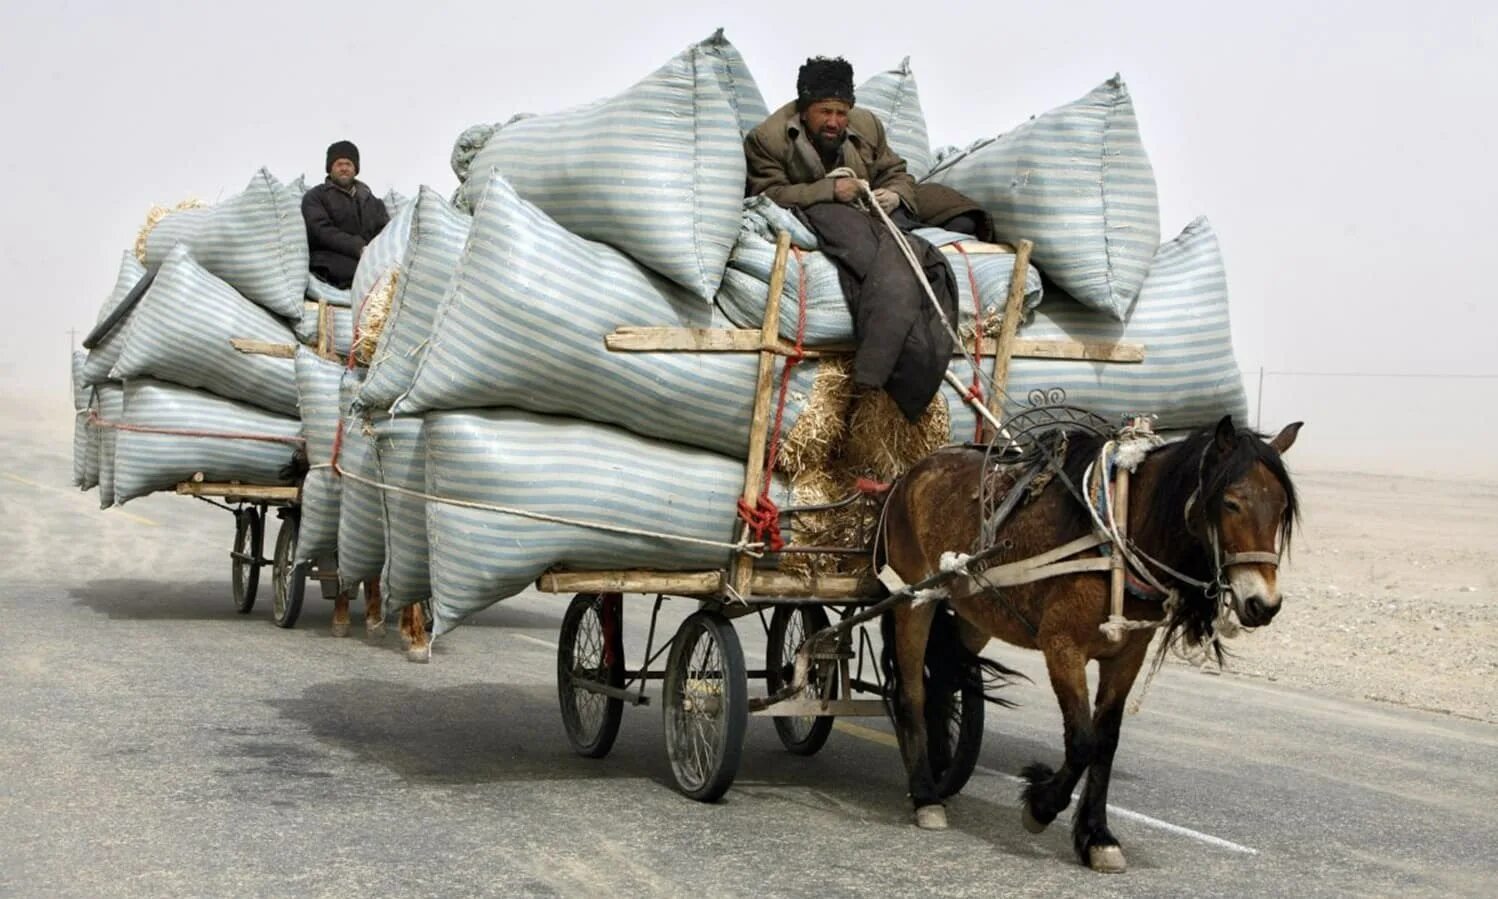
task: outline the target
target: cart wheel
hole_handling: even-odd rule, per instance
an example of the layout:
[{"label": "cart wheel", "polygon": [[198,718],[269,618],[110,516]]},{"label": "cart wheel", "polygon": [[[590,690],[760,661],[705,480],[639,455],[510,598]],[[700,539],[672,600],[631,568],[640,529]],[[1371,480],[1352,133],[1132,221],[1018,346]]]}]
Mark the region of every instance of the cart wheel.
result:
[{"label": "cart wheel", "polygon": [[302,566],[294,564],[299,530],[299,516],[293,512],[285,515],[278,533],[275,551],[273,573],[275,588],[273,608],[273,618],[276,625],[283,628],[293,628],[300,613],[305,590],[306,572]]},{"label": "cart wheel", "polygon": [[[803,606],[776,606],[772,612],[768,638],[766,679],[769,692],[773,694],[794,679],[795,654],[808,635],[827,627],[830,620],[821,606],[807,605]],[[833,728],[834,716],[775,717],[771,720],[784,747],[794,754],[808,756],[815,754],[824,746]],[[809,679],[810,690],[818,698],[836,698],[836,679],[826,683],[831,692],[825,692],[821,672],[814,666]]]},{"label": "cart wheel", "polygon": [[677,788],[689,797],[704,802],[716,801],[731,785],[740,762],[748,715],[746,670],[739,640],[730,622],[719,613],[706,610],[694,613],[683,622],[672,641],[663,689],[664,725],[668,756]]},{"label": "cart wheel", "polygon": [[619,594],[579,594],[572,599],[565,613],[560,632],[558,658],[558,693],[562,717],[569,742],[578,754],[591,758],[601,758],[608,754],[617,736],[622,716],[623,700],[606,696],[576,685],[576,681],[587,681],[623,689],[625,682],[625,667],[622,640],[621,598]]},{"label": "cart wheel", "polygon": [[950,705],[945,716],[935,716],[936,710],[928,700],[928,754],[939,797],[945,798],[955,795],[961,791],[971,776],[977,764],[983,737],[985,701],[981,689],[963,688],[952,693]]},{"label": "cart wheel", "polygon": [[233,599],[237,612],[247,614],[252,610],[256,600],[264,542],[264,519],[262,510],[252,506],[235,509],[236,528],[231,558],[231,579]]}]

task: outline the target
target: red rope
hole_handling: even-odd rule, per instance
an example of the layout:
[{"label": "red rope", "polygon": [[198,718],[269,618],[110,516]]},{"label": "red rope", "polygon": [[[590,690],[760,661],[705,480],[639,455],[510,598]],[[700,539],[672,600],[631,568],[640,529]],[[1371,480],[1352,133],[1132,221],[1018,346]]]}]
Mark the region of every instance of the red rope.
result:
[{"label": "red rope", "polygon": [[[805,357],[804,346],[807,312],[806,270],[802,250],[792,246],[798,265],[798,321],[794,352],[787,356],[782,370],[776,412],[767,450],[760,494],[753,507],[740,498],[738,509],[740,517],[749,527],[755,542],[763,542],[770,551],[779,551],[785,544],[780,528],[778,507],[771,497],[773,475],[781,446],[785,412],[793,370]],[[777,335],[779,322],[774,322]]]},{"label": "red rope", "polygon": [[107,421],[98,417],[97,412],[91,409],[88,423],[94,426],[132,432],[203,438],[241,440],[278,443],[299,446],[306,442],[300,437],[286,437],[273,435],[226,432],[150,427]]},{"label": "red rope", "polygon": [[[960,240],[953,245],[964,259],[975,309],[974,332],[974,360],[975,368],[972,374],[972,381],[967,396],[968,400],[980,403],[984,401],[980,377],[980,372],[983,349],[982,337],[983,325],[983,316],[982,303],[972,263]],[[976,416],[975,429],[975,442],[982,442],[984,435],[984,422],[981,416]]]}]

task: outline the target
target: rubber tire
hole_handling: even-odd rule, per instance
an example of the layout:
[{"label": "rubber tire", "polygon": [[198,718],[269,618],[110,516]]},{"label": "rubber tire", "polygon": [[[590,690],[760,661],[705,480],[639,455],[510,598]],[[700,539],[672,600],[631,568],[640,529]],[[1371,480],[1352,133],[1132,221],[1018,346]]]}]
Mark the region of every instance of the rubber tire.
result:
[{"label": "rubber tire", "polygon": [[[747,675],[741,645],[732,624],[720,613],[703,609],[685,619],[673,639],[665,676],[662,706],[668,760],[676,788],[688,797],[701,802],[715,802],[726,792],[735,778],[741,759],[748,718]],[[705,638],[717,644],[722,667],[719,712],[722,726],[717,744],[712,749],[709,769],[697,783],[686,773],[677,747],[679,723],[676,717],[682,710],[687,669],[696,646]]]},{"label": "rubber tire", "polygon": [[[976,768],[982,744],[986,703],[982,691],[974,688],[964,688],[960,693],[962,706],[955,740],[949,728],[936,728],[928,721],[928,756],[932,761],[932,769],[938,795],[944,799],[955,795],[963,789]],[[935,749],[939,739],[947,742],[946,754],[952,761],[942,770],[937,770]]]},{"label": "rubber tire", "polygon": [[[262,556],[264,545],[264,517],[259,509],[252,506],[235,510],[236,526],[233,547],[233,553],[251,556],[258,561]],[[258,562],[246,562],[231,557],[231,591],[236,610],[239,614],[247,614],[252,611],[256,601],[261,567]]]},{"label": "rubber tire", "polygon": [[[558,697],[562,719],[568,740],[575,752],[586,758],[602,758],[610,752],[619,732],[624,703],[621,699],[592,694],[604,701],[602,717],[595,731],[589,733],[578,712],[576,700],[578,691],[571,686],[576,656],[577,644],[584,622],[592,615],[599,631],[600,649],[604,638],[605,605],[600,594],[577,594],[571,601],[565,611],[559,634],[557,661],[557,677]],[[610,686],[624,688],[625,672],[619,601],[616,597],[612,645],[613,662],[604,672],[601,658],[594,678]]]},{"label": "rubber tire", "polygon": [[293,564],[299,532],[299,515],[289,514],[282,520],[276,543],[273,570],[273,579],[276,586],[275,601],[273,605],[273,621],[279,627],[289,629],[294,627],[301,611],[306,586],[306,572],[304,567]]},{"label": "rubber tire", "polygon": [[[787,632],[793,615],[801,615],[803,637],[829,626],[829,619],[825,610],[819,605],[787,606],[774,606],[771,617],[766,655],[766,680],[768,692],[772,695],[781,689],[793,676],[795,647],[785,646]],[[815,717],[806,733],[798,733],[793,723],[802,719],[776,717],[772,719],[777,734],[783,746],[791,753],[803,756],[812,756],[824,747],[832,731],[835,718],[829,715]],[[783,658],[782,653],[789,651],[789,657]],[[836,680],[832,683],[836,691]]]}]

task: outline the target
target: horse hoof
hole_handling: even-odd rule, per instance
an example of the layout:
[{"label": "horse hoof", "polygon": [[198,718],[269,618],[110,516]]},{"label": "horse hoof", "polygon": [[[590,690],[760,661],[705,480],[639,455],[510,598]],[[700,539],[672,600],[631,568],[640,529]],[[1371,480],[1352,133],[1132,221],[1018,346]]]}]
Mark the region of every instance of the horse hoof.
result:
[{"label": "horse hoof", "polygon": [[1093,846],[1088,849],[1089,866],[1094,872],[1116,874],[1125,873],[1127,869],[1125,857],[1120,847],[1116,845],[1108,846]]},{"label": "horse hoof", "polygon": [[929,805],[916,809],[915,815],[918,828],[925,830],[946,830],[948,826],[944,807],[940,805]]},{"label": "horse hoof", "polygon": [[408,648],[405,652],[405,656],[408,661],[415,663],[426,663],[430,661],[431,655],[431,646],[428,644],[424,646]]},{"label": "horse hoof", "polygon": [[1034,817],[1028,802],[1024,802],[1021,807],[1022,817],[1022,824],[1025,830],[1032,834],[1039,834],[1044,832],[1048,828],[1048,824],[1041,822]]},{"label": "horse hoof", "polygon": [[366,636],[374,638],[383,638],[386,633],[386,625],[382,618],[377,620],[366,620]]},{"label": "horse hoof", "polygon": [[402,632],[400,636],[401,642],[401,648],[403,652],[410,650],[414,641],[410,634]]},{"label": "horse hoof", "polygon": [[351,631],[351,627],[349,622],[344,622],[334,621],[331,626],[330,632],[332,637],[340,638],[349,636]]}]

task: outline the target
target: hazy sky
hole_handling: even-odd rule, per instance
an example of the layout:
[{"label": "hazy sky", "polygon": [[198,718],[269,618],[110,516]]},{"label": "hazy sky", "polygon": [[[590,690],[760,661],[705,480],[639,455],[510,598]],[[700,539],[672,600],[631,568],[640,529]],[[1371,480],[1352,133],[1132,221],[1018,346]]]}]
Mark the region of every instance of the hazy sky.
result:
[{"label": "hazy sky", "polygon": [[[0,0],[0,174],[0,264],[6,319],[0,342],[0,390],[33,392],[61,389],[67,377],[68,328],[89,329],[149,205],[195,196],[211,201],[238,192],[260,165],[282,178],[321,177],[324,147],[334,139],[351,138],[361,147],[365,179],[378,191],[455,186],[448,159],[453,138],[468,124],[557,109],[616,93],[719,25],[743,52],[771,108],[791,97],[797,65],[809,54],[845,54],[860,80],[911,56],[934,145],[969,143],[1078,97],[1117,71],[1128,82],[1159,182],[1165,240],[1198,214],[1209,215],[1222,241],[1228,267],[1237,358],[1245,370],[1498,374],[1489,350],[1498,331],[1498,295],[1490,268],[1498,238],[1498,4],[1358,2],[964,4],[755,2],[499,3],[398,2],[116,3]],[[1294,417],[1335,424],[1321,433],[1357,443],[1381,414],[1401,418],[1429,411],[1428,397],[1456,395],[1453,415],[1492,401],[1498,382],[1315,382],[1270,376],[1266,385],[1265,426]],[[1486,410],[1466,429],[1492,443],[1498,415]],[[1473,457],[1498,476],[1491,450]],[[1348,396],[1364,404],[1351,419]]]}]

